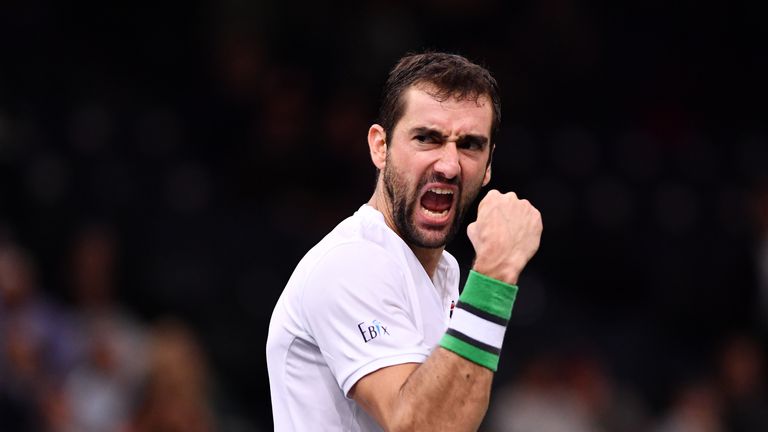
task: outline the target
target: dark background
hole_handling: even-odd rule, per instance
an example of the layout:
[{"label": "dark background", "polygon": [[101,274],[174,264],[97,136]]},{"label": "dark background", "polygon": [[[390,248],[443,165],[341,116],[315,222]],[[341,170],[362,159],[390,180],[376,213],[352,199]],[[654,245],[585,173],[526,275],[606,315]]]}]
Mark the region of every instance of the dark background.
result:
[{"label": "dark background", "polygon": [[[494,159],[492,187],[515,191],[542,210],[545,229],[540,250],[526,271],[496,385],[512,378],[523,359],[545,352],[590,352],[600,358],[615,379],[640,394],[652,411],[660,411],[680,379],[707,370],[721,341],[734,331],[762,335],[756,250],[763,235],[757,205],[768,178],[766,6],[759,2],[580,2],[565,0],[514,2],[484,0],[351,2],[331,7],[317,2],[258,2],[236,1],[145,4],[123,1],[72,4],[32,0],[0,6],[0,232],[28,250],[38,264],[43,290],[65,306],[72,301],[64,282],[67,246],[78,228],[94,220],[114,226],[120,243],[119,294],[122,303],[144,323],[172,314],[190,325],[201,340],[217,383],[233,410],[257,428],[271,428],[264,346],[271,310],[295,264],[309,247],[370,197],[375,177],[364,137],[375,118],[380,89],[390,67],[406,52],[433,49],[461,53],[491,69],[502,89],[502,131]],[[466,272],[473,256],[469,242],[462,237],[449,246]]]}]

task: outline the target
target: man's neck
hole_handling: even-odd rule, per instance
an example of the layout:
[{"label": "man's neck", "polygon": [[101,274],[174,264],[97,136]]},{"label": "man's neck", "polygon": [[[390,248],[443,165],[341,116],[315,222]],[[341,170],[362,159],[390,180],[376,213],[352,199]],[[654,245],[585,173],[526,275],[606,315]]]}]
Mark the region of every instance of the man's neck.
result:
[{"label": "man's neck", "polygon": [[433,248],[425,249],[427,248],[420,248],[409,245],[411,249],[424,268],[430,278],[433,279],[444,248],[435,249]]},{"label": "man's neck", "polygon": [[[445,248],[423,248],[412,245],[403,239],[417,258],[431,279],[433,278],[444,249]],[[377,187],[368,203],[371,206],[381,212],[384,217],[385,223],[402,239],[403,237],[394,222],[394,214],[390,200],[386,197],[382,187]]]}]

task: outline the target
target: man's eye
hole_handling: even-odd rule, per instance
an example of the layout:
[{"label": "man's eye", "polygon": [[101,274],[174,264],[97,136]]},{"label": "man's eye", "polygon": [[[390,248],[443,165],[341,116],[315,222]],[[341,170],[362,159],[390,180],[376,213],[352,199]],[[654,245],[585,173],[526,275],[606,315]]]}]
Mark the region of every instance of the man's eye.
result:
[{"label": "man's eye", "polygon": [[426,135],[417,135],[413,138],[421,143],[433,143],[437,142],[437,140],[434,136]]},{"label": "man's eye", "polygon": [[469,140],[461,143],[458,147],[471,150],[481,150],[483,146],[481,145],[483,144],[475,140]]}]

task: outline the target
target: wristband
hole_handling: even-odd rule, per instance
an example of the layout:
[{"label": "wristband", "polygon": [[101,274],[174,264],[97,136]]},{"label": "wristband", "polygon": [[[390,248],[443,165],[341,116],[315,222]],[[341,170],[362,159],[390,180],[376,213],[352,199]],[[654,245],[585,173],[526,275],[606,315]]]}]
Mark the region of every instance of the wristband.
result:
[{"label": "wristband", "polygon": [[447,331],[443,336],[440,342],[440,346],[495,372],[498,366],[499,357],[507,325],[518,290],[518,286],[505,283],[471,270],[456,306]]}]

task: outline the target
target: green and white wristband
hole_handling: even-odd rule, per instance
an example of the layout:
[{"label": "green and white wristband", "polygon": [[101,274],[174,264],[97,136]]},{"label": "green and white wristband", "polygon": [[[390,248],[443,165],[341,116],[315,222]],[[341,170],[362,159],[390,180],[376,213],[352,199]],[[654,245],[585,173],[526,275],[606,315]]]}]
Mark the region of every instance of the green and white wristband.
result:
[{"label": "green and white wristband", "polygon": [[518,290],[518,286],[505,283],[471,270],[456,306],[448,328],[440,342],[440,346],[495,372],[498,366],[499,358],[507,324],[511,316],[512,309]]}]

